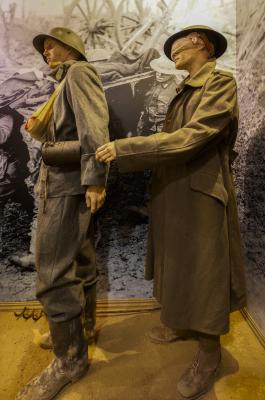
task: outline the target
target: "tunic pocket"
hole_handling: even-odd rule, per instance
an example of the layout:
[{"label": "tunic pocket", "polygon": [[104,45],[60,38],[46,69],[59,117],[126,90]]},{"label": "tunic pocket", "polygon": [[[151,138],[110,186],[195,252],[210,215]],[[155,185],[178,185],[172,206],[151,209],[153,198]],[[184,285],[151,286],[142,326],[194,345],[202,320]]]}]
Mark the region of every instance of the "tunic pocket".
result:
[{"label": "tunic pocket", "polygon": [[225,207],[228,202],[228,194],[224,186],[224,185],[221,173],[217,175],[205,172],[200,171],[196,172],[195,170],[190,176],[190,188],[195,191],[200,192],[204,194],[212,197],[220,201]]}]

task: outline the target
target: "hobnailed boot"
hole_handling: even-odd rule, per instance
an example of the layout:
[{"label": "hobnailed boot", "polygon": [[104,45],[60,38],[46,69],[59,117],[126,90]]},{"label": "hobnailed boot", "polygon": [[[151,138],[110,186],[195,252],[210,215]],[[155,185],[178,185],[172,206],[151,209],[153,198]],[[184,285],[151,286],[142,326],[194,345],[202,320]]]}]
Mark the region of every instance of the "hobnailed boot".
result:
[{"label": "hobnailed boot", "polygon": [[195,400],[207,392],[211,389],[215,381],[221,362],[221,348],[220,344],[210,351],[206,351],[200,344],[199,350],[193,362],[184,373],[181,377],[177,385],[178,392],[185,398],[191,400]]},{"label": "hobnailed boot", "polygon": [[151,342],[158,344],[167,344],[173,342],[177,340],[185,340],[185,337],[181,335],[178,331],[172,329],[162,324],[161,325],[153,327],[147,334],[147,335]]},{"label": "hobnailed boot", "polygon": [[[96,333],[96,283],[93,286],[86,289],[85,292],[85,306],[83,312],[82,319],[83,317],[84,334],[88,344],[92,344],[95,339]],[[45,349],[53,349],[53,345],[51,336],[50,332],[45,332],[41,337],[39,344],[41,348]]]},{"label": "hobnailed boot", "polygon": [[17,395],[15,400],[52,400],[65,386],[77,381],[85,374],[88,368],[87,344],[84,336],[81,318],[78,317],[70,321],[59,323],[50,323],[50,329],[54,346],[55,359],[44,369],[40,375],[34,378],[25,386],[21,390]]}]

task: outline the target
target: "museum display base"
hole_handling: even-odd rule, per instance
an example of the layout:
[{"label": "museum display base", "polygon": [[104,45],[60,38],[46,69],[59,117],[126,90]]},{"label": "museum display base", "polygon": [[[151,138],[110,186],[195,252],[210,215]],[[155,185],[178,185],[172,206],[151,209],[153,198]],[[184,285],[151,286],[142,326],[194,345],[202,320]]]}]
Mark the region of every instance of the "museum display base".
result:
[{"label": "museum display base", "polygon": [[[97,325],[98,331],[97,344],[89,347],[90,368],[88,374],[80,381],[64,390],[58,398],[62,400],[117,400],[121,399],[132,400],[181,400],[176,393],[177,381],[197,350],[197,342],[193,340],[177,342],[166,345],[157,345],[150,342],[145,335],[149,329],[159,322],[159,312],[157,303],[153,300],[135,300],[99,300],[97,310]],[[30,310],[40,311],[40,306],[36,301],[26,303],[6,303],[1,305],[0,318],[1,329],[0,334],[1,345],[0,352],[0,399],[13,400],[18,389],[45,367],[53,357],[52,352],[40,349],[38,345],[41,334],[47,330],[47,322],[45,316],[36,321],[31,318],[15,317],[14,312],[20,313],[26,305],[28,315]],[[231,329],[229,334],[222,337],[223,353],[223,364],[218,379],[213,390],[202,399],[209,400],[262,400],[265,396],[265,354],[264,349],[241,313],[237,312],[231,315]]]}]

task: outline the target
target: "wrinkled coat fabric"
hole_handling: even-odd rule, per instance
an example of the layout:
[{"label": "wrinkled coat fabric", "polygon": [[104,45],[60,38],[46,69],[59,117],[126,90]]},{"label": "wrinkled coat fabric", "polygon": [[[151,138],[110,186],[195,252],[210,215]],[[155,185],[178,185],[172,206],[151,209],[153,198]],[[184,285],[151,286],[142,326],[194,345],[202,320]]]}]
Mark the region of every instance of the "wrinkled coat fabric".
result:
[{"label": "wrinkled coat fabric", "polygon": [[53,132],[51,137],[47,137],[46,140],[59,142],[69,140],[79,140],[81,148],[81,164],[59,167],[41,165],[38,191],[41,197],[59,197],[67,195],[74,195],[84,193],[88,185],[105,185],[107,171],[107,167],[95,160],[95,156],[93,154],[97,148],[108,140],[108,124],[109,120],[108,109],[101,81],[94,67],[85,61],[76,61],[70,60],[62,64],[59,68],[55,77],[60,81],[65,78],[63,87],[54,103],[53,110],[53,117],[50,123],[51,125],[49,131]]},{"label": "wrinkled coat fabric", "polygon": [[79,140],[81,149],[81,163],[56,166],[47,166],[42,162],[39,180],[39,193],[38,218],[36,240],[36,267],[38,275],[37,284],[37,297],[41,302],[50,322],[63,322],[71,320],[79,315],[84,307],[89,288],[92,292],[97,279],[97,275],[93,242],[94,242],[90,208],[87,208],[84,194],[88,185],[104,185],[106,181],[107,167],[96,161],[93,154],[98,146],[104,144],[109,140],[108,129],[108,109],[101,81],[95,69],[87,62],[70,60],[60,66],[56,74],[56,79],[61,80],[65,78],[63,86],[53,105],[52,132],[54,136],[46,138],[56,142],[74,140]]},{"label": "wrinkled coat fabric", "polygon": [[161,304],[161,321],[173,329],[189,329],[216,335],[225,334],[229,328],[229,312],[245,306],[245,283],[235,194],[231,166],[234,155],[233,147],[236,139],[238,122],[237,91],[234,78],[228,73],[215,70],[215,60],[210,60],[191,78],[187,78],[177,90],[177,94],[169,106],[163,131],[147,137],[139,137],[117,140],[115,144],[117,152],[117,160],[120,170],[125,172],[149,168],[153,170],[149,236],[146,271],[146,279],[154,279],[154,295]]}]

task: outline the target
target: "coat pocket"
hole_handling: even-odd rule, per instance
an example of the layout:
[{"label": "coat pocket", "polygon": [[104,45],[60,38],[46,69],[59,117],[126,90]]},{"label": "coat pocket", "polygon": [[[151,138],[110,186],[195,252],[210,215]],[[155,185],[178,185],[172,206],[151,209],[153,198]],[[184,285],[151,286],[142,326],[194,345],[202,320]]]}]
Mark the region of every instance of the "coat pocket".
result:
[{"label": "coat pocket", "polygon": [[225,206],[227,205],[228,201],[228,194],[224,186],[223,180],[221,174],[215,175],[210,173],[200,171],[198,172],[193,172],[190,176],[190,186],[192,190],[197,191],[217,199]]}]

